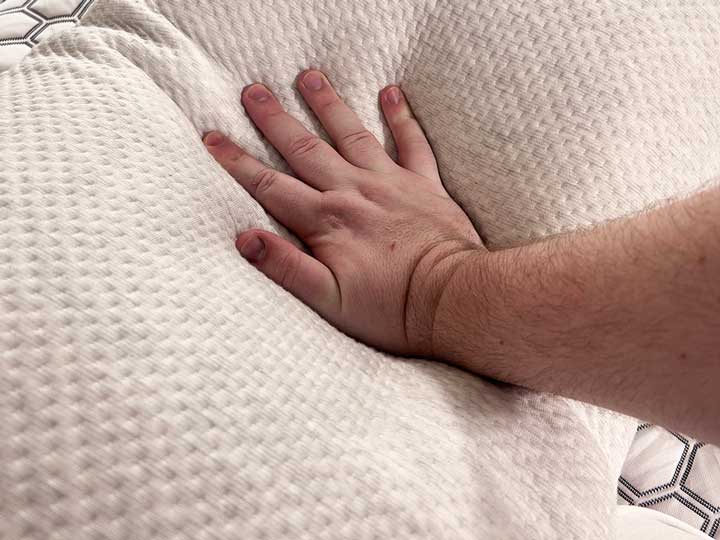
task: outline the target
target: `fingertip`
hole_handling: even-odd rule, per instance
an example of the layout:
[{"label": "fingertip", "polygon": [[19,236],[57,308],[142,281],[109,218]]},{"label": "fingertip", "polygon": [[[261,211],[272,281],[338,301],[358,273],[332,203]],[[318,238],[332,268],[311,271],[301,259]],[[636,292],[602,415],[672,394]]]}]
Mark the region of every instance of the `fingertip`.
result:
[{"label": "fingertip", "polygon": [[242,89],[241,96],[241,101],[246,104],[260,104],[268,102],[272,97],[272,93],[264,84],[255,82]]},{"label": "fingertip", "polygon": [[297,76],[297,80],[302,80],[307,74],[312,72],[318,74],[323,77],[329,80],[329,78],[325,72],[321,68],[309,67],[304,69],[299,72]]},{"label": "fingertip", "polygon": [[240,250],[242,245],[247,239],[247,235],[248,231],[246,231],[239,233],[236,237],[235,242],[235,246],[238,251]]},{"label": "fingertip", "polygon": [[300,90],[309,91],[317,91],[322,89],[327,83],[329,86],[329,81],[326,75],[321,70],[310,68],[304,70],[299,73],[296,79],[296,84]]},{"label": "fingertip", "polygon": [[267,244],[265,240],[258,230],[251,229],[238,235],[235,243],[236,247],[242,256],[251,263],[254,264],[261,262],[267,251]]},{"label": "fingertip", "polygon": [[258,229],[250,229],[239,234],[236,240],[236,245],[241,255],[260,271],[277,284],[284,288],[314,309],[329,315],[336,313],[341,306],[341,297],[338,283],[333,273],[324,263],[304,252],[295,245],[271,232]]},{"label": "fingertip", "polygon": [[255,228],[251,228],[241,232],[237,234],[236,241],[236,246],[244,242],[251,237],[255,236],[259,236],[263,235],[266,231],[259,229]]},{"label": "fingertip", "polygon": [[232,141],[229,137],[222,133],[217,131],[210,131],[203,138],[203,142],[211,155],[229,172],[234,175],[232,168],[235,163],[246,153],[242,148]]},{"label": "fingertip", "polygon": [[404,97],[402,92],[398,85],[389,85],[381,90],[381,100],[383,104],[390,107],[394,107],[399,105],[403,103]]},{"label": "fingertip", "polygon": [[314,68],[308,68],[301,70],[296,76],[296,80],[295,78],[296,84],[297,84],[301,82],[304,76],[307,72],[312,70]]},{"label": "fingertip", "polygon": [[226,139],[225,135],[220,132],[216,131],[210,131],[204,135],[202,139],[204,143],[208,149],[212,149],[216,148],[220,146],[224,143]]}]

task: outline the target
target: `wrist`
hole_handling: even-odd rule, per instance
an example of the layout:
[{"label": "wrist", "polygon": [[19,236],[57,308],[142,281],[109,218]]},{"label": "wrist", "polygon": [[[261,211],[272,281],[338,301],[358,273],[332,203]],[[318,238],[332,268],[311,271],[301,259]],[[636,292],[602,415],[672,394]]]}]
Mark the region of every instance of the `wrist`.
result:
[{"label": "wrist", "polygon": [[409,354],[434,358],[434,326],[439,306],[450,282],[467,261],[475,258],[478,253],[488,253],[484,246],[461,241],[449,241],[437,244],[428,250],[418,261],[410,279],[405,314],[405,325],[409,350]]},{"label": "wrist", "polygon": [[[494,301],[491,297],[498,289],[498,285],[491,282],[498,280],[499,269],[497,264],[498,254],[484,250],[477,250],[470,253],[457,263],[444,285],[435,305],[432,322],[430,356],[456,364],[466,365],[473,352],[469,350],[471,343],[473,349],[486,340],[477,335],[488,331],[488,316],[491,311]],[[466,338],[474,333],[472,340]],[[482,351],[473,351],[479,354]]]},{"label": "wrist", "polygon": [[521,374],[516,371],[517,359],[525,355],[527,329],[521,315],[525,301],[532,286],[528,273],[534,272],[535,264],[534,251],[521,247],[493,252],[484,250],[474,252],[461,261],[446,284],[438,300],[433,318],[431,356],[480,374],[509,382],[521,383]]},{"label": "wrist", "polygon": [[557,319],[563,322],[570,313],[577,314],[579,298],[573,288],[567,285],[561,256],[556,253],[550,257],[546,245],[534,244],[495,252],[478,252],[462,261],[446,284],[438,300],[433,323],[431,356],[479,374],[523,386],[537,386],[537,371],[540,366],[548,367],[555,358],[566,353],[564,342],[565,330],[552,321]]}]

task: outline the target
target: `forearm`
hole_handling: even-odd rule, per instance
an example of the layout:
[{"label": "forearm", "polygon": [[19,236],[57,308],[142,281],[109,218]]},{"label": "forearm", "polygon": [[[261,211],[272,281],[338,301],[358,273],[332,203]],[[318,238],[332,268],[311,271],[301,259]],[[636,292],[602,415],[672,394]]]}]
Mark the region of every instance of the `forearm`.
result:
[{"label": "forearm", "polygon": [[720,442],[720,392],[718,386],[720,378],[720,193],[717,189],[630,219],[614,222],[590,231],[560,237],[529,246],[467,258],[449,282],[437,308],[433,333],[433,353],[481,374],[517,384],[599,404]]},{"label": "forearm", "polygon": [[[297,88],[336,145],[329,145],[288,114],[268,87],[257,82],[244,89],[241,101],[253,122],[287,161],[296,177],[268,167],[218,132],[209,133],[204,139],[210,153],[254,198],[303,241],[307,251],[271,232],[253,229],[238,234],[236,246],[246,260],[278,284],[290,291],[343,331],[374,346],[395,353],[417,356],[431,354],[496,378],[601,404],[720,441],[715,419],[720,411],[713,387],[719,371],[720,329],[720,200],[717,191],[667,209],[598,229],[500,253],[488,253],[468,217],[445,191],[432,150],[399,87],[391,85],[380,92],[380,103],[399,152],[396,164],[339,97],[324,74],[309,69],[298,76]],[[670,389],[684,399],[666,403],[659,396]]]}]

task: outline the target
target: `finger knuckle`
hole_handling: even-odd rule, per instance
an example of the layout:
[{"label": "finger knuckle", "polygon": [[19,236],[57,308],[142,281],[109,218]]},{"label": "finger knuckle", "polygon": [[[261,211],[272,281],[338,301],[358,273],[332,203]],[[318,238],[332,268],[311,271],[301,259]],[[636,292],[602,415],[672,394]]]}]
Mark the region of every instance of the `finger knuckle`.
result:
[{"label": "finger knuckle", "polygon": [[389,199],[394,193],[394,186],[375,182],[367,182],[357,186],[358,193],[365,199],[373,203],[381,204]]},{"label": "finger knuckle", "polygon": [[290,155],[295,158],[301,158],[318,151],[322,142],[317,136],[311,135],[305,135],[300,137],[299,137],[290,143],[289,150]]},{"label": "finger knuckle", "polygon": [[316,105],[317,111],[319,115],[327,117],[332,117],[338,114],[341,103],[338,99],[332,98],[324,101],[320,102]]},{"label": "finger knuckle", "polygon": [[254,176],[251,182],[252,189],[254,196],[262,196],[269,191],[278,179],[278,173],[272,169],[268,168],[262,168]]},{"label": "finger knuckle", "polygon": [[287,113],[280,107],[272,108],[264,112],[264,117],[265,121],[279,123],[287,120]]},{"label": "finger knuckle", "polygon": [[429,155],[430,157],[434,157],[432,150],[429,144],[425,141],[419,138],[413,138],[415,139],[410,139],[404,142],[402,149],[406,154],[413,155]]},{"label": "finger knuckle", "polygon": [[232,145],[227,151],[224,157],[228,163],[233,164],[240,164],[247,159],[248,155],[245,151],[236,145]]},{"label": "finger knuckle", "polygon": [[411,117],[407,117],[396,122],[396,127],[403,136],[407,138],[424,138],[424,133],[419,123],[415,119]]},{"label": "finger knuckle", "polygon": [[342,193],[336,193],[330,192],[323,195],[320,204],[320,213],[321,219],[326,229],[331,231],[346,228],[350,223],[358,211],[356,202],[351,195]]},{"label": "finger knuckle", "polygon": [[397,116],[394,120],[396,125],[402,129],[416,129],[420,127],[418,122],[413,115],[409,114],[403,114]]},{"label": "finger knuckle", "polygon": [[352,150],[360,148],[366,148],[373,144],[375,140],[373,135],[367,130],[364,129],[344,135],[337,141],[338,147],[342,150]]}]

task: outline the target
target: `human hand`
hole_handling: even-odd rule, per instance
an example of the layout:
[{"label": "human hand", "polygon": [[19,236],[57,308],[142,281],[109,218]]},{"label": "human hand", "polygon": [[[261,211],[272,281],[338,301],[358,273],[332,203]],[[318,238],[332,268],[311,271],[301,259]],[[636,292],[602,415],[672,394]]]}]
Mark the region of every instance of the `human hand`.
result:
[{"label": "human hand", "polygon": [[288,113],[266,87],[256,83],[244,89],[241,100],[253,122],[287,161],[297,177],[275,171],[255,159],[218,132],[208,133],[203,140],[211,154],[266,210],[296,234],[310,250],[308,254],[274,233],[252,229],[239,234],[236,245],[242,255],[265,275],[291,292],[343,331],[371,345],[399,354],[432,355],[433,318],[445,285],[458,265],[468,254],[486,250],[469,219],[443,188],[431,147],[398,86],[383,88],[379,100],[398,149],[398,164],[390,158],[372,134],[365,129],[356,115],[341,101],[325,76],[317,71],[303,71],[297,78],[297,87],[333,141],[335,148],[307,130]]}]

